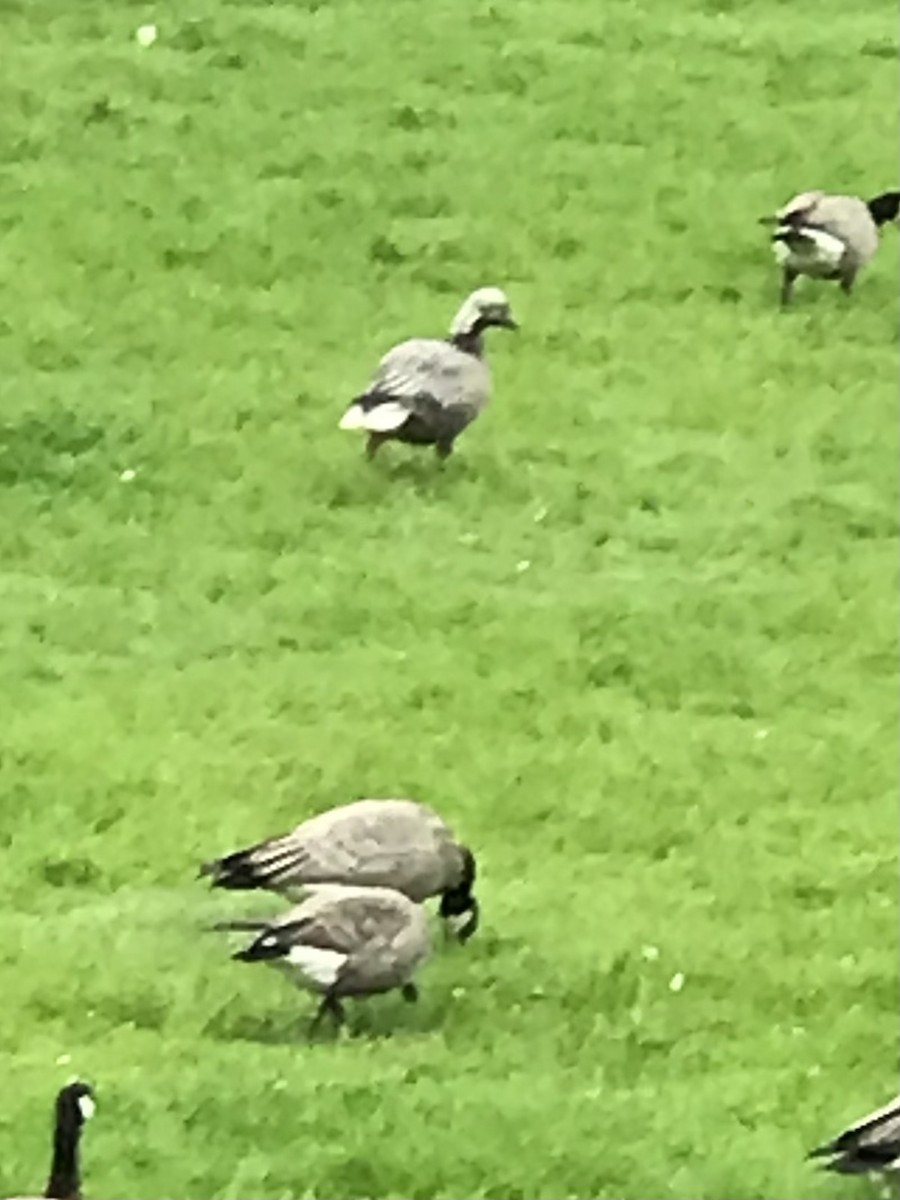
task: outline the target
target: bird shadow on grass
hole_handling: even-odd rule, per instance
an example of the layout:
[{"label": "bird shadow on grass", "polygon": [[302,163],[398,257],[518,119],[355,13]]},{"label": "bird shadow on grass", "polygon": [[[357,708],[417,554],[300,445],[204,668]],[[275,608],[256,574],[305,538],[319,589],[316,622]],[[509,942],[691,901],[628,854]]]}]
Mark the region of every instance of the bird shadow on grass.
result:
[{"label": "bird shadow on grass", "polygon": [[438,461],[430,457],[420,456],[391,463],[386,472],[388,480],[409,486],[418,493],[433,496],[440,496],[456,484],[468,478],[472,472],[465,460],[459,458],[443,462]]},{"label": "bird shadow on grass", "polygon": [[441,463],[433,459],[421,457],[364,464],[361,470],[351,478],[345,478],[336,483],[327,502],[330,509],[369,508],[378,503],[394,503],[400,497],[411,492],[422,497],[439,500],[453,493],[458,486],[465,483],[472,475],[471,468],[462,460]]},{"label": "bird shadow on grass", "polygon": [[339,1030],[327,1017],[315,1031],[311,1026],[316,1010],[315,1006],[267,1015],[218,1013],[204,1026],[204,1033],[215,1040],[226,1042],[248,1042],[266,1045],[311,1045],[361,1041],[376,1041],[435,1033],[442,1026],[440,1007],[396,1005],[386,1002],[379,1005],[358,1001],[347,1005],[347,1021]]}]

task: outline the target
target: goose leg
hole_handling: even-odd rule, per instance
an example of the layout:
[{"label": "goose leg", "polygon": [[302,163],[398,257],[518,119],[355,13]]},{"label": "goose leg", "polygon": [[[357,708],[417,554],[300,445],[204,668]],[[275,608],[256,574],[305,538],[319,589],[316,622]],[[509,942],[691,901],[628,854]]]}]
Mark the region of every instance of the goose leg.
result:
[{"label": "goose leg", "polygon": [[408,982],[401,987],[401,994],[404,1000],[409,1003],[414,1003],[418,1001],[419,997],[419,991],[416,985],[412,982]]},{"label": "goose leg", "polygon": [[343,1025],[346,1018],[343,1006],[338,998],[330,993],[326,993],[311,1024],[309,1032],[311,1036],[315,1034],[327,1014],[331,1016],[337,1028]]},{"label": "goose leg", "polygon": [[856,270],[852,268],[845,268],[842,272],[840,278],[840,287],[843,293],[849,296],[852,292],[854,286],[856,275]]},{"label": "goose leg", "polygon": [[783,270],[780,298],[781,306],[786,307],[790,305],[794,283],[797,278],[797,272],[789,267],[785,267]]},{"label": "goose leg", "polygon": [[372,461],[381,445],[389,439],[387,435],[375,432],[377,433],[370,433],[366,443],[365,454],[367,461]]}]

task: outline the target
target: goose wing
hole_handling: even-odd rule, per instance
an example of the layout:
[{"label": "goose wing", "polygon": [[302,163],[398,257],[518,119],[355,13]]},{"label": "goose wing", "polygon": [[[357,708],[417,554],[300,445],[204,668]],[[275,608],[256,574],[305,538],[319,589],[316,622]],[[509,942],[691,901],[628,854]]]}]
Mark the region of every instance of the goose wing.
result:
[{"label": "goose wing", "polygon": [[407,929],[416,906],[398,893],[386,888],[349,888],[338,885],[321,885],[311,889],[309,897],[278,923],[277,929],[286,933],[296,942],[349,956],[376,942],[391,943]]},{"label": "goose wing", "polygon": [[805,220],[811,227],[823,231],[840,240],[856,259],[864,262],[871,258],[879,246],[877,229],[865,203],[857,197],[840,195],[827,195],[820,198],[807,212]]},{"label": "goose wing", "polygon": [[827,1165],[828,1169],[844,1174],[850,1174],[890,1169],[900,1160],[900,1095],[888,1104],[869,1114],[845,1130],[836,1138],[811,1152],[810,1157],[826,1157],[832,1159]]},{"label": "goose wing", "polygon": [[411,339],[393,348],[381,361],[369,385],[368,395],[376,394],[406,405],[414,412],[425,398],[445,408],[461,405],[478,409],[486,402],[489,388],[489,376],[486,364],[481,360],[460,350],[446,341],[435,339]]}]

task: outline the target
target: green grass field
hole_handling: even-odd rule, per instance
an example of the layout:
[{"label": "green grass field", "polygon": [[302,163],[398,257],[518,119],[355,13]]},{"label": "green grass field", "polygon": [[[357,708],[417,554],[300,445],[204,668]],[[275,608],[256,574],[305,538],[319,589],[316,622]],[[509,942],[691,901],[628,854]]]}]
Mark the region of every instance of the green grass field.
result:
[{"label": "green grass field", "polygon": [[[2,627],[0,1022],[0,1193],[44,1186],[52,1094],[74,1072],[96,1084],[101,1111],[84,1138],[85,1193],[94,1198],[520,1200],[815,1200],[862,1194],[804,1163],[806,1150],[891,1094],[897,1070],[898,502],[896,229],[848,302],[833,285],[800,284],[793,312],[777,311],[778,277],[756,218],[810,186],[872,194],[897,185],[896,22],[883,5],[832,0],[626,0],[195,2],[191,5],[0,0],[3,303],[0,315],[0,623]],[[353,1037],[309,1044],[302,1031],[316,1004],[270,971],[238,965],[203,923],[277,902],[210,893],[194,879],[198,863],[360,795],[410,795],[437,806],[479,854],[484,927],[467,948],[441,949],[423,971],[417,1008],[389,995],[355,1009]],[[442,334],[464,294],[486,282],[506,287],[523,330],[490,338],[496,398],[442,471],[430,453],[390,446],[372,466],[336,422],[385,349],[409,334]],[[133,31],[152,19],[158,42],[141,50]]]}]

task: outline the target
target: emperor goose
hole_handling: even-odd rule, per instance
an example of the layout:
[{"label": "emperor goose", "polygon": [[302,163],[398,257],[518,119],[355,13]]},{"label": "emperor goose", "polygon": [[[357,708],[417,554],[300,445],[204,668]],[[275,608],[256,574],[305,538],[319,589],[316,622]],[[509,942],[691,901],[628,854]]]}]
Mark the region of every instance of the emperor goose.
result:
[{"label": "emperor goose", "polygon": [[[53,1150],[50,1174],[43,1197],[49,1200],[81,1200],[80,1184],[79,1144],[83,1125],[94,1114],[95,1104],[92,1090],[87,1084],[76,1081],[65,1086],[58,1093],[55,1104],[55,1117],[53,1131]],[[22,1196],[11,1200],[37,1200],[39,1198]]]},{"label": "emperor goose", "polygon": [[362,430],[367,434],[366,455],[371,460],[384,442],[390,440],[421,445],[432,445],[442,460],[452,453],[454,440],[480,413],[489,400],[491,388],[490,371],[484,359],[483,334],[488,327],[518,328],[505,293],[494,286],[473,291],[456,314],[447,339],[414,338],[396,345],[382,359],[366,391],[355,400],[342,417],[338,427],[345,430]]},{"label": "emperor goose", "polygon": [[362,799],[313,816],[283,836],[277,836],[202,865],[199,875],[212,877],[212,886],[234,890],[267,889],[294,897],[309,885],[327,883],[394,888],[417,903],[440,894],[440,915],[463,943],[477,930],[480,909],[472,890],[476,873],[476,861],[470,849],[457,841],[448,825],[429,807],[408,799]]},{"label": "emperor goose", "polygon": [[825,1168],[843,1174],[855,1174],[900,1171],[900,1095],[888,1104],[866,1116],[846,1129],[836,1138],[811,1152],[810,1157],[830,1159]]},{"label": "emperor goose", "polygon": [[896,219],[900,210],[900,191],[886,192],[868,201],[852,196],[827,194],[821,190],[798,194],[772,217],[761,218],[761,223],[775,225],[771,240],[776,259],[782,268],[781,303],[789,305],[795,280],[801,275],[824,279],[838,280],[845,294],[851,293],[858,271],[872,259],[879,245],[879,227]]},{"label": "emperor goose", "polygon": [[399,989],[404,999],[413,1003],[419,995],[412,978],[429,953],[427,916],[423,908],[394,889],[327,884],[311,888],[305,901],[275,918],[219,923],[216,929],[256,932],[254,941],[231,957],[244,962],[266,962],[288,975],[296,985],[323,996],[312,1025],[312,1033],[327,1013],[340,1026],[346,1018],[341,1000],[348,997],[364,997]]}]

